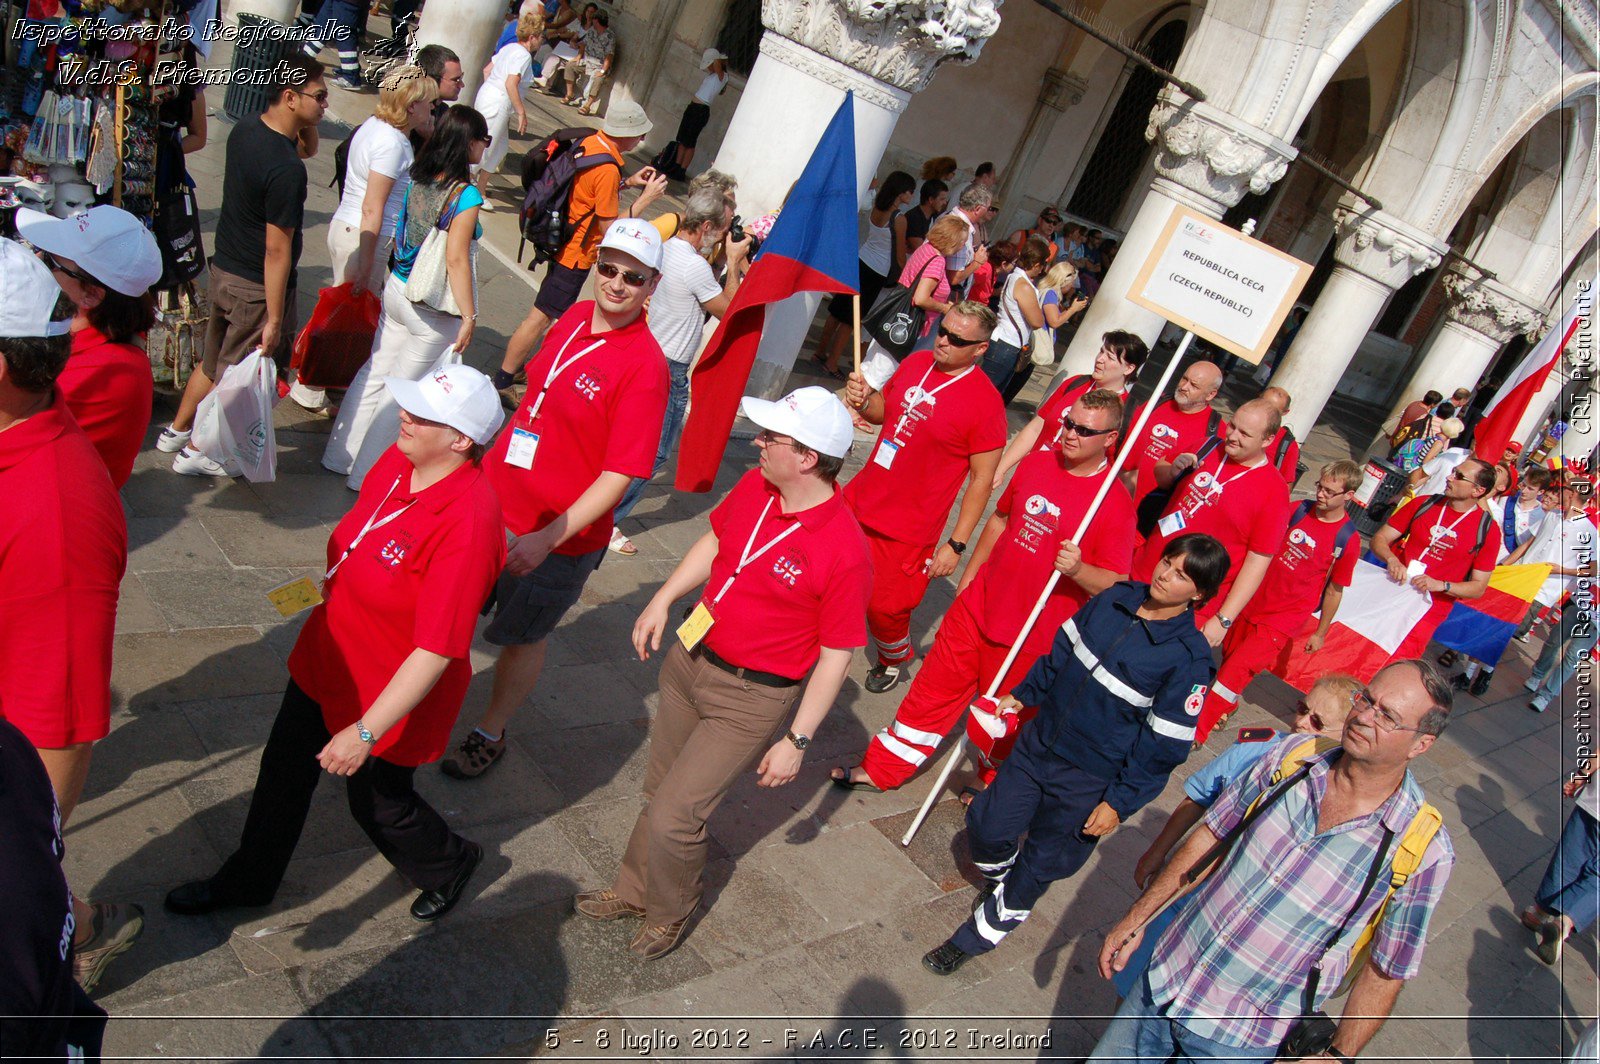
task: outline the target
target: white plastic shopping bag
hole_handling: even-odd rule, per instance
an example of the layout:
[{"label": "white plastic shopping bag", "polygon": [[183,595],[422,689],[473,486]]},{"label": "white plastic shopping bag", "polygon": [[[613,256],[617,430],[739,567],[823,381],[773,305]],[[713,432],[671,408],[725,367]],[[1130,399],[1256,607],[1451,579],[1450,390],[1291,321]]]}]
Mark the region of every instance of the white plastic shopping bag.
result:
[{"label": "white plastic shopping bag", "polygon": [[228,367],[198,408],[191,445],[233,473],[241,473],[251,482],[274,481],[276,470],[276,447],[272,413],[278,397],[275,364],[258,349],[233,366]]}]

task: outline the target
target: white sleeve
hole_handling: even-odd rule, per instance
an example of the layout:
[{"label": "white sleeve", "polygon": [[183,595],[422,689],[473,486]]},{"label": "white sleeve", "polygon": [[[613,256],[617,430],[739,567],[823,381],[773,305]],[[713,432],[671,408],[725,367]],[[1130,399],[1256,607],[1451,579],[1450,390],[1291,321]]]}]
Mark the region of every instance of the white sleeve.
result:
[{"label": "white sleeve", "polygon": [[397,137],[368,138],[372,142],[368,150],[368,173],[375,173],[397,180],[408,164],[406,158],[409,146],[403,134]]},{"label": "white sleeve", "polygon": [[709,264],[701,257],[695,256],[696,265],[692,269],[692,275],[689,279],[689,288],[696,299],[701,305],[722,295],[723,287],[719,285]]}]

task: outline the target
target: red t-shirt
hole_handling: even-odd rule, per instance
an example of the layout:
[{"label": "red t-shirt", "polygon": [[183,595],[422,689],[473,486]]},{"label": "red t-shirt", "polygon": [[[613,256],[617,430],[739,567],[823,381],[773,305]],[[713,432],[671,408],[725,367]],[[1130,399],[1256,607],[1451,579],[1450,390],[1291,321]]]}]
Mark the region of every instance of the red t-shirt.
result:
[{"label": "red t-shirt", "polygon": [[[1064,418],[1076,400],[1098,386],[1090,375],[1082,375],[1068,378],[1038,409],[1036,416],[1045,422],[1035,446],[1035,450],[1053,451],[1062,429]],[[1118,395],[1126,403],[1131,392],[1131,387],[1123,389]]]},{"label": "red t-shirt", "polygon": [[[597,334],[590,330],[596,304],[587,300],[576,304],[551,327],[540,349],[527,365],[528,390],[484,462],[503,506],[506,524],[518,536],[543,528],[573,505],[602,472],[616,472],[632,478],[648,478],[652,473],[669,391],[669,373],[665,356],[647,326],[644,314],[623,328]],[[606,547],[614,524],[609,511],[555,549],[556,554],[581,555]],[[507,462],[508,451],[519,429],[539,436],[530,470]],[[544,397],[536,420],[531,413],[542,391]],[[563,367],[545,389],[551,370]]]},{"label": "red t-shirt", "polygon": [[[1496,565],[1502,539],[1500,528],[1491,515],[1482,547],[1474,553],[1473,549],[1485,511],[1476,506],[1461,514],[1451,510],[1442,497],[1424,496],[1413,500],[1390,517],[1387,526],[1403,532],[1390,549],[1406,565],[1415,560],[1422,560],[1426,575],[1448,582],[1459,582],[1469,579],[1472,571],[1492,572]],[[1433,596],[1436,603],[1455,598],[1436,591]],[[1438,500],[1421,512],[1430,499]]]},{"label": "red t-shirt", "polygon": [[709,604],[733,574],[748,547],[753,554],[782,534],[783,538],[752,559],[713,607],[715,622],[703,641],[708,648],[734,665],[797,679],[803,677],[818,660],[821,648],[852,649],[867,645],[865,617],[872,579],[868,542],[837,488],[827,502],[793,514],[783,514],[781,496],[756,469],[746,473],[709,517],[719,545],[702,598]]},{"label": "red t-shirt", "polygon": [[[1208,406],[1187,414],[1180,411],[1175,401],[1168,399],[1153,410],[1143,432],[1128,460],[1136,468],[1137,477],[1134,498],[1136,504],[1158,486],[1153,472],[1157,464],[1171,461],[1179,454],[1196,453],[1211,435],[1221,431],[1224,421]],[[1137,410],[1129,424],[1135,424],[1139,415]],[[1213,417],[1217,421],[1213,429]]]},{"label": "red t-shirt", "polygon": [[[1292,487],[1298,479],[1298,463],[1301,450],[1298,442],[1291,437],[1288,441],[1281,460],[1277,467],[1287,484]],[[1285,435],[1289,430],[1282,426],[1265,452],[1270,458],[1277,455],[1279,446],[1283,444]]]},{"label": "red t-shirt", "polygon": [[[861,525],[891,539],[917,545],[939,542],[973,455],[1005,447],[1007,426],[1002,397],[977,364],[951,377],[935,369],[932,351],[913,352],[897,369],[885,389],[885,414],[879,436],[865,466],[851,479],[844,494]],[[919,394],[927,396],[909,409],[908,398]]]},{"label": "red t-shirt", "polygon": [[118,490],[129,480],[134,460],[144,440],[152,415],[153,381],[149,359],[145,351],[137,346],[111,342],[93,326],[85,324],[72,335],[71,354],[57,381],[57,388],[65,396],[67,405],[103,459]]},{"label": "red t-shirt", "polygon": [[0,434],[0,590],[0,714],[19,728],[37,747],[56,748],[103,738],[109,731],[111,658],[119,589],[126,565],[127,532],[121,503],[97,451],[71,414],[59,390],[51,406]]},{"label": "red t-shirt", "polygon": [[325,585],[325,600],[308,618],[287,662],[291,677],[321,708],[325,724],[333,734],[355,723],[373,703],[408,656],[418,647],[452,659],[441,677],[413,710],[379,739],[372,752],[393,764],[413,766],[436,761],[445,750],[471,678],[468,654],[480,611],[504,563],[505,539],[499,502],[484,470],[469,463],[416,495],[410,491],[411,462],[392,446],[369,471],[355,505],[341,520],[328,540],[327,563],[333,567],[371,519],[400,515],[370,528]]},{"label": "red t-shirt", "polygon": [[1269,460],[1246,470],[1228,459],[1222,448],[1217,449],[1191,474],[1182,481],[1162,517],[1182,510],[1185,520],[1184,527],[1169,533],[1154,529],[1135,556],[1132,577],[1136,581],[1149,582],[1167,542],[1181,534],[1198,532],[1213,536],[1223,544],[1231,561],[1228,574],[1216,596],[1197,612],[1197,622],[1202,624],[1219,610],[1248,553],[1275,555],[1283,543],[1290,511],[1288,488]]},{"label": "red t-shirt", "polygon": [[1341,513],[1333,522],[1324,522],[1311,508],[1301,520],[1293,524],[1269,567],[1261,585],[1241,615],[1256,623],[1290,635],[1298,633],[1309,616],[1317,610],[1331,571],[1332,583],[1340,587],[1349,587],[1361,549],[1359,536],[1352,534],[1338,559],[1333,558],[1338,532],[1351,519]]},{"label": "red t-shirt", "polygon": [[975,268],[970,277],[970,283],[968,298],[973,301],[987,305],[994,291],[994,279],[993,264],[986,262]]},{"label": "red t-shirt", "polygon": [[[1059,548],[1078,528],[1108,470],[1081,477],[1068,473],[1056,453],[1035,452],[1024,457],[997,503],[995,513],[1007,517],[1006,527],[973,581],[974,605],[984,635],[995,643],[1012,644],[1051,575]],[[1126,492],[1114,488],[1107,495],[1081,543],[1084,563],[1126,575],[1131,569],[1136,509]],[[1071,578],[1060,578],[1025,645],[1026,650],[1044,653],[1059,628],[1090,596]]]}]

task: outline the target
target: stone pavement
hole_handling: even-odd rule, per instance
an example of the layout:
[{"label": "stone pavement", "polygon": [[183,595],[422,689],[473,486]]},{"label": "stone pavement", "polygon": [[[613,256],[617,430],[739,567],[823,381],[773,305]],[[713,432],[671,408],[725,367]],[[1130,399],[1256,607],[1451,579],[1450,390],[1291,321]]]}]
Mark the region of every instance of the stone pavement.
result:
[{"label": "stone pavement", "polygon": [[[236,841],[299,623],[279,619],[262,592],[295,576],[319,574],[327,533],[353,497],[317,464],[328,421],[279,404],[280,477],[266,486],[181,478],[148,446],[125,493],[132,550],[116,638],[113,732],[97,748],[87,791],[68,834],[67,873],[81,894],[145,907],[145,937],[109,970],[98,997],[111,1012],[107,1057],[174,1059],[532,1056],[1076,1059],[1092,1046],[1116,1000],[1093,970],[1103,931],[1132,903],[1131,867],[1180,796],[1179,783],[1111,838],[1078,876],[1055,887],[1010,942],[945,979],[922,970],[919,958],[965,918],[975,890],[956,801],[947,795],[909,850],[897,843],[931,778],[892,794],[845,793],[826,784],[829,766],[850,763],[893,712],[898,698],[866,694],[862,657],[793,784],[771,792],[742,779],[712,819],[709,886],[698,925],[682,949],[653,965],[638,964],[625,948],[631,928],[573,917],[571,894],[610,882],[638,807],[657,665],[633,660],[626,638],[637,612],[703,527],[706,509],[751,462],[752,450],[735,440],[711,497],[651,489],[630,526],[639,556],[608,557],[553,643],[546,677],[512,726],[512,750],[488,777],[464,784],[421,769],[422,793],[489,854],[460,909],[433,927],[409,919],[410,891],[356,829],[333,782],[324,783],[278,901],[242,915],[174,919],[160,907],[166,889],[214,870]],[[1443,808],[1460,861],[1434,925],[1424,969],[1365,1059],[1547,1061],[1564,1052],[1597,1003],[1595,940],[1576,943],[1555,972],[1538,963],[1515,916],[1539,878],[1568,809],[1557,795],[1561,773],[1572,765],[1573,733],[1559,713],[1530,714],[1520,694],[1529,648],[1516,645],[1487,702],[1465,697],[1448,734],[1417,767],[1432,800]],[[487,365],[530,302],[530,288],[495,255],[482,256],[482,318],[470,361]],[[325,272],[331,146],[343,134],[330,124],[312,171],[301,314]],[[1270,679],[1253,689],[1239,724],[1286,722],[1293,693]],[[214,222],[226,125],[193,163],[208,229]],[[1341,454],[1370,426],[1354,419],[1309,441],[1314,461]],[[953,589],[942,581],[916,615],[914,630],[924,646]],[[491,657],[480,643],[465,719],[484,705]],[[490,241],[515,254],[508,211],[489,218]],[[567,123],[572,112],[540,100],[535,129]],[[357,120],[372,98],[335,93],[338,115]],[[174,404],[163,395],[151,437]]]}]

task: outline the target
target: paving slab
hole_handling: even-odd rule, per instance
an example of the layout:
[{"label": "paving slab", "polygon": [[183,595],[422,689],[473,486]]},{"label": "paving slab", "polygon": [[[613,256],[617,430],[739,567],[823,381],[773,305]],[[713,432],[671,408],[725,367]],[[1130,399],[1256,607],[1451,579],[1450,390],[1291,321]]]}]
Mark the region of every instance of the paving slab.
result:
[{"label": "paving slab", "polygon": [[320,565],[313,568],[265,568],[152,572],[141,575],[144,587],[175,629],[213,628],[241,624],[269,624],[282,618],[266,596],[270,589],[300,577],[319,579],[324,571]]},{"label": "paving slab", "polygon": [[317,567],[326,565],[326,541],[332,530],[331,526],[305,517],[240,513],[203,514],[200,521],[225,556],[228,564],[236,568]]},{"label": "paving slab", "polygon": [[143,632],[166,632],[170,627],[166,617],[140,583],[137,573],[129,569],[125,574],[119,588],[115,631],[117,635]]},{"label": "paving slab", "polygon": [[108,1028],[104,1047],[106,1059],[139,1055],[161,1059],[232,1059],[271,1055],[285,1057],[324,1057],[332,1054],[333,1046],[321,1036],[315,1023],[301,1015],[305,1006],[287,976],[278,973],[221,984],[137,1007]]}]

